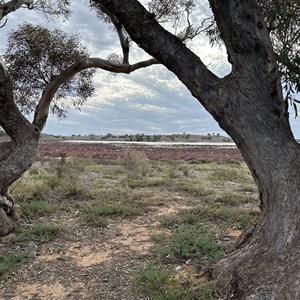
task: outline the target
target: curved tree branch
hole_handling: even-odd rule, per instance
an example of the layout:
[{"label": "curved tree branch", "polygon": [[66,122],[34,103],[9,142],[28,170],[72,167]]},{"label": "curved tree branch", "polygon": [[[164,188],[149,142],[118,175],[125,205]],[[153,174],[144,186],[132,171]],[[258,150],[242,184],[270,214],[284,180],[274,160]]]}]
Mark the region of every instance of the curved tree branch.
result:
[{"label": "curved tree branch", "polygon": [[129,52],[130,48],[129,45],[129,41],[127,37],[125,37],[123,27],[122,25],[116,17],[110,14],[108,14],[118,34],[119,39],[123,54],[123,64],[129,64]]},{"label": "curved tree branch", "polygon": [[123,55],[123,59],[122,63],[125,64],[129,64],[129,51],[130,49],[128,36],[127,38],[122,24],[115,15],[111,14],[111,12],[105,9],[106,8],[99,3],[93,3],[93,1],[90,1],[90,5],[95,8],[105,21],[107,22],[107,20],[112,23],[115,28],[117,32]]},{"label": "curved tree branch", "polygon": [[91,68],[97,68],[115,73],[124,73],[129,74],[139,69],[143,68],[148,67],[155,64],[159,64],[155,59],[151,59],[133,64],[117,64],[113,62],[99,58],[88,58],[88,59],[75,63],[68,68],[63,71],[58,75],[52,77],[49,83],[46,87],[40,100],[35,112],[33,123],[36,126],[41,130],[44,128],[48,115],[51,102],[53,97],[57,90],[73,76],[78,73],[86,69]]},{"label": "curved tree branch", "polygon": [[31,0],[10,0],[12,1],[1,3],[0,6],[0,20],[1,20],[10,13],[15,11],[22,7],[24,4],[28,6],[29,8],[33,3],[35,1]]},{"label": "curved tree branch", "polygon": [[94,0],[95,3],[99,3],[118,18],[130,36],[137,44],[140,47],[175,74],[192,93],[206,108],[207,110],[215,116],[216,114],[216,106],[211,103],[221,101],[218,89],[222,83],[222,79],[218,78],[214,73],[210,71],[199,57],[189,49],[186,46],[180,39],[166,30],[155,20],[155,16],[147,11],[138,1],[132,0],[125,1],[121,0]]}]

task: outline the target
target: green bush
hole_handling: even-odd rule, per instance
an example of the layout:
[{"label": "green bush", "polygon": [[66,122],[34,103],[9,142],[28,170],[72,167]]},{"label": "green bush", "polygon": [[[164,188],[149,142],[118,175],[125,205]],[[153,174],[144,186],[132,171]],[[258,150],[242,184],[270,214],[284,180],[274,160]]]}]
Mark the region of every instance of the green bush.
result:
[{"label": "green bush", "polygon": [[247,203],[256,201],[254,198],[249,195],[240,194],[236,193],[231,193],[227,192],[225,193],[221,193],[221,194],[217,196],[215,200],[220,203],[227,205],[236,206]]},{"label": "green bush", "polygon": [[93,226],[98,227],[100,228],[105,227],[109,224],[107,220],[103,217],[100,215],[96,215],[98,214],[92,213],[87,212],[83,214],[83,220],[87,222],[89,224]]},{"label": "green bush", "polygon": [[215,237],[203,226],[198,224],[196,225],[186,225],[180,226],[173,236],[173,250],[175,255],[180,258],[187,259],[191,258],[195,259],[199,261],[203,261],[214,262],[220,259],[224,252],[228,247],[228,245],[223,243],[217,242]]},{"label": "green bush", "polygon": [[166,186],[170,183],[170,179],[168,178],[150,178],[136,179],[132,178],[128,177],[130,178],[126,178],[126,183],[130,188],[145,187],[153,187]]},{"label": "green bush", "polygon": [[133,280],[134,290],[137,294],[146,296],[147,299],[156,300],[169,300],[176,299],[175,294],[174,296],[176,281],[172,278],[172,274],[164,268],[156,265],[153,261],[144,266],[140,267],[134,275]]},{"label": "green bush", "polygon": [[244,228],[250,225],[255,219],[259,214],[259,210],[248,210],[236,209],[220,206],[199,206],[191,209],[186,210],[179,214],[181,223],[208,223],[217,224],[222,227],[235,226],[240,228]]},{"label": "green bush", "polygon": [[145,176],[148,173],[149,169],[149,160],[144,152],[134,150],[134,149],[129,148],[125,149],[121,162],[126,172],[127,176],[134,178],[141,178]]},{"label": "green bush", "polygon": [[177,280],[172,272],[161,266],[159,266],[153,262],[149,262],[148,264],[139,268],[135,273],[133,277],[133,290],[137,295],[146,297],[142,299],[157,300],[220,300],[223,295],[223,291],[217,288],[213,285],[204,285],[200,286],[195,284],[192,280],[185,280],[182,284]]},{"label": "green bush", "polygon": [[209,177],[208,179],[212,181],[236,181],[240,180],[241,176],[240,172],[236,169],[230,168],[218,169],[212,172]]},{"label": "green bush", "polygon": [[31,200],[33,201],[25,202],[21,202],[20,204],[23,217],[24,216],[28,218],[32,218],[35,217],[48,215],[52,210],[53,212],[53,208],[51,208],[48,202],[43,200]]},{"label": "green bush", "polygon": [[14,242],[23,244],[32,241],[40,243],[46,243],[51,241],[60,236],[61,236],[62,233],[66,231],[65,227],[62,225],[54,223],[36,223],[38,224],[34,224],[32,227],[26,228],[21,228],[19,232],[17,234],[13,239]]},{"label": "green bush", "polygon": [[177,190],[186,192],[194,196],[199,198],[208,196],[214,194],[214,192],[212,189],[208,189],[202,186],[200,182],[199,184],[199,181],[192,182],[194,181],[190,181],[186,182],[177,187]]}]

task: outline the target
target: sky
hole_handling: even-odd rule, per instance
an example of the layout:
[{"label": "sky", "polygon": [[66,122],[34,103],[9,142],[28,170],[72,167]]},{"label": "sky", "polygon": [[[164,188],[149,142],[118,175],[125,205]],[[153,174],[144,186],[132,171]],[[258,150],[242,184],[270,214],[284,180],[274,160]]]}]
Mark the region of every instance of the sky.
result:
[{"label": "sky", "polygon": [[[91,134],[102,135],[109,133],[117,135],[122,134],[162,134],[181,133],[200,134],[217,133],[227,136],[225,132],[221,130],[217,123],[179,80],[163,66],[155,65],[148,68],[139,70],[131,74],[120,74],[113,76],[107,72],[101,70],[97,71],[94,79],[95,93],[80,110],[71,109],[66,120],[59,120],[50,114],[44,132],[55,135],[87,135]],[[43,15],[25,9],[21,9],[9,15],[7,25],[0,29],[1,53],[5,46],[7,34],[10,30],[14,29],[22,22],[28,22],[37,25],[43,25],[52,29],[59,27],[70,33],[78,33],[81,37],[82,43],[89,51],[92,57],[99,57],[105,59],[112,53],[122,53],[118,41],[117,34],[108,25],[101,22],[86,4],[87,0],[73,1],[72,9],[73,13],[70,19],[64,22],[58,18],[54,21],[47,21]],[[203,36],[199,36],[187,45],[200,56],[203,62],[217,75],[222,77],[228,74],[231,68],[226,58],[226,53],[222,47],[211,47],[207,39]],[[194,24],[200,24],[203,17],[210,14],[208,7],[203,0],[199,0],[203,4],[199,5],[200,11],[191,17]],[[130,63],[149,58],[149,56],[135,45],[131,46]],[[296,137],[300,138],[300,120],[295,120],[291,117],[292,128]]]}]

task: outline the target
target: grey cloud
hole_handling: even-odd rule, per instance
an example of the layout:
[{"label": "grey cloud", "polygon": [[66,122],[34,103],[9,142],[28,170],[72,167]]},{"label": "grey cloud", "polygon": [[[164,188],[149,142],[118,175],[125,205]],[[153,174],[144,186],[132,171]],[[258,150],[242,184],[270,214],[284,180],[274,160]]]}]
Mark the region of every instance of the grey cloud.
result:
[{"label": "grey cloud", "polygon": [[[67,134],[87,134],[91,133],[100,134],[105,134],[108,132],[115,134],[134,133],[157,134],[181,132],[198,133],[218,132],[223,133],[219,128],[217,124],[203,108],[197,100],[192,97],[186,88],[179,89],[180,92],[174,93],[170,90],[166,89],[164,91],[164,86],[156,86],[154,81],[151,85],[151,87],[155,86],[157,93],[157,97],[147,98],[137,98],[133,97],[124,99],[111,99],[111,102],[95,103],[90,107],[88,106],[82,109],[83,113],[72,111],[69,116],[69,120],[77,120],[81,125],[77,127],[70,126],[62,120],[61,125],[61,130]],[[50,120],[46,128],[46,132],[51,132],[54,128],[56,120]]]},{"label": "grey cloud", "polygon": [[[140,70],[127,76],[121,75],[112,79],[104,71],[98,72],[96,80],[96,96],[88,102],[87,106],[82,108],[82,113],[72,109],[67,120],[57,121],[54,117],[50,116],[44,132],[55,134],[105,134],[109,132],[116,134],[129,133],[143,133],[147,134],[187,132],[205,134],[209,132],[223,133],[216,122],[204,109],[179,80],[163,66],[153,66],[144,70]],[[67,23],[61,23],[47,22],[42,15],[23,10],[11,15],[7,26],[0,29],[1,35],[1,44],[4,45],[7,31],[16,26],[22,19],[35,24],[44,24],[52,28],[57,25],[69,32],[76,32],[80,34],[84,45],[90,49],[91,55],[106,58],[109,53],[120,51],[116,33],[109,29],[107,25],[100,22],[87,5],[88,1],[74,1],[73,6],[74,14]],[[209,54],[214,51],[207,47],[203,53],[203,45],[197,47],[197,42],[191,48],[206,58],[207,64],[218,76],[223,76],[230,72],[230,66],[226,62],[226,54],[220,56],[217,52],[213,58],[209,60]],[[131,61],[136,61],[140,59],[144,59],[149,56],[133,45]],[[300,130],[299,120],[294,121],[291,117],[291,122],[295,132]]]}]

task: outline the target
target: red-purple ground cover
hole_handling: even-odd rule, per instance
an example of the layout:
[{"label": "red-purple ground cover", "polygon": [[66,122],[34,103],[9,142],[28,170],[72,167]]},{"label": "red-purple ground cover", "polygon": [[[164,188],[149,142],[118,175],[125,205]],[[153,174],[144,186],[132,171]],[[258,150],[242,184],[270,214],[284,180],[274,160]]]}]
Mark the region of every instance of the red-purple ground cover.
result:
[{"label": "red-purple ground cover", "polygon": [[151,146],[143,144],[138,145],[136,144],[120,144],[84,143],[76,143],[61,141],[63,142],[40,142],[38,149],[38,156],[57,157],[64,155],[71,157],[88,157],[101,160],[116,159],[122,157],[125,148],[133,148],[138,151],[144,151],[148,158],[156,160],[162,159],[171,160],[184,160],[188,161],[193,160],[212,160],[216,161],[239,160],[239,161],[243,160],[240,151],[236,148],[232,148],[221,146],[205,146],[173,145],[167,146],[163,145]]}]

